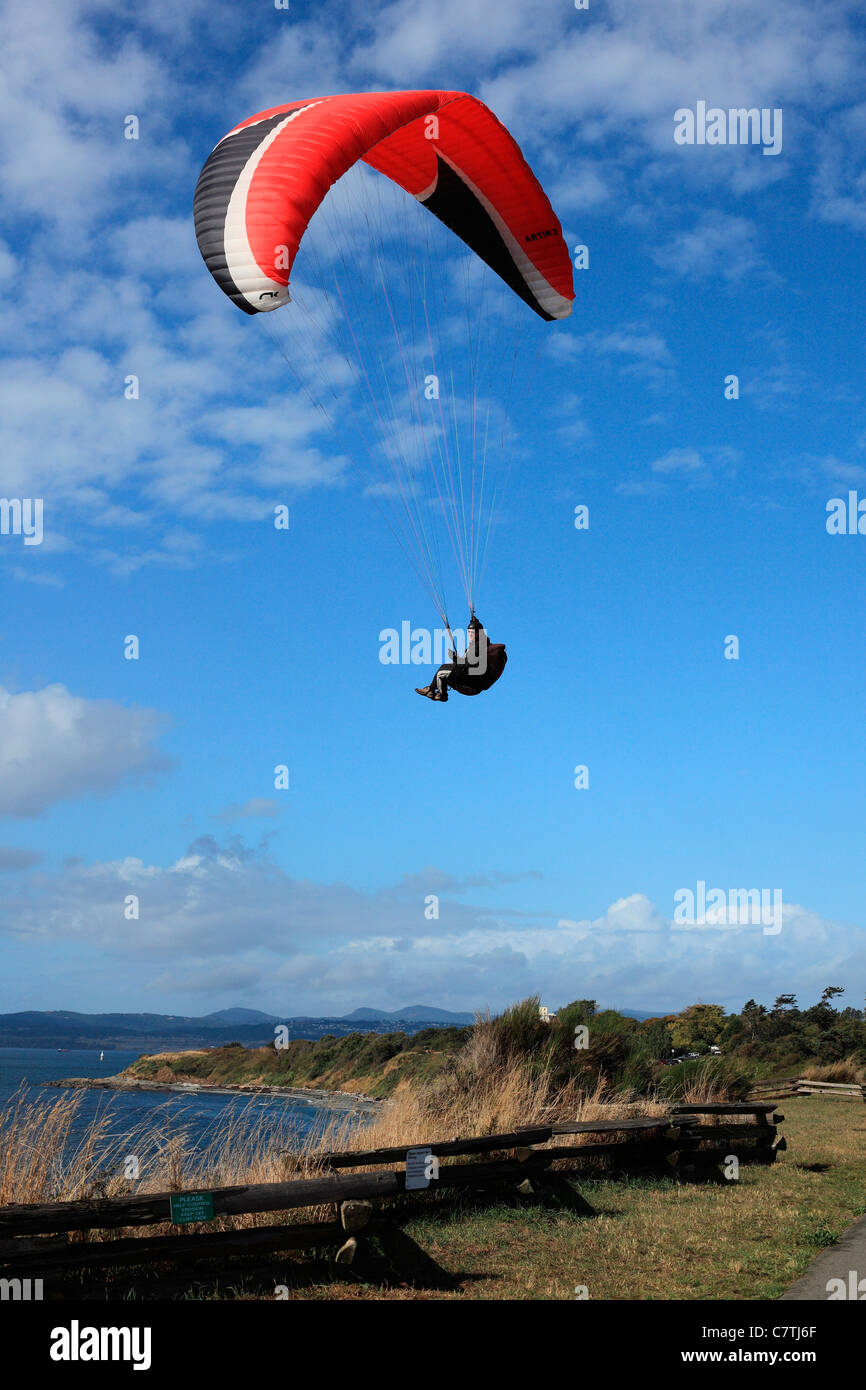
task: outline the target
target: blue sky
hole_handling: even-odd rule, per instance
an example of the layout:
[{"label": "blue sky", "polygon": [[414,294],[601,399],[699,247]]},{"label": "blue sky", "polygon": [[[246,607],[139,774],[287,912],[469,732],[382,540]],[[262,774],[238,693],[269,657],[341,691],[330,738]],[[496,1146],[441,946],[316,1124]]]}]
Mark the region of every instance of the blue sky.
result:
[{"label": "blue sky", "polygon": [[[551,1005],[586,995],[620,1007],[675,1009],[701,998],[731,1005],[839,984],[858,1006],[866,989],[863,848],[864,536],[828,536],[826,502],[866,486],[862,313],[866,216],[864,23],[847,3],[596,4],[587,13],[547,0],[273,6],[145,0],[131,11],[76,1],[2,10],[0,49],[9,80],[0,123],[3,175],[0,496],[44,498],[43,544],[0,535],[0,1008],[140,1009],[195,1014],[237,1004],[283,1013],[343,1013],[360,1004],[495,1008],[536,991]],[[411,694],[428,670],[378,661],[383,628],[436,625],[436,613],[350,467],[351,438],[323,431],[290,384],[271,339],[221,295],[200,260],[192,231],[191,194],[208,151],[237,122],[270,105],[332,92],[415,87],[470,90],[504,119],[549,192],[570,244],[591,248],[570,320],[545,330],[531,392],[512,401],[515,458],[478,607],[494,639],[508,642],[509,669],[490,694],[437,707]],[[674,111],[698,103],[783,109],[783,151],[674,144]],[[783,930],[721,922],[677,931],[673,895],[701,880],[713,887],[782,889]],[[268,520],[275,501],[291,506],[291,530],[277,534]],[[140,660],[123,660],[126,634],[141,637]],[[273,768],[290,767],[290,790],[274,791]],[[140,377],[141,399],[123,400],[127,374]],[[576,504],[590,506],[589,531],[572,526]],[[740,399],[724,400],[726,374],[739,375]],[[127,114],[140,117],[140,139],[123,140]],[[739,636],[740,660],[724,660],[726,635]],[[139,896],[140,918],[124,919],[126,895]],[[589,767],[589,789],[573,787],[575,765]],[[439,919],[423,915],[428,895],[439,895]]]}]

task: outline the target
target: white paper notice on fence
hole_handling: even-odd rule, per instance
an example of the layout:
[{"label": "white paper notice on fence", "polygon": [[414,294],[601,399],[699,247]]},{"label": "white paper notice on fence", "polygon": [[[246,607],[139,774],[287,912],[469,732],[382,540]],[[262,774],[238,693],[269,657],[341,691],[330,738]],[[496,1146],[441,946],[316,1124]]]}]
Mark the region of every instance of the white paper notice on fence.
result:
[{"label": "white paper notice on fence", "polygon": [[430,1179],[432,1151],[429,1147],[420,1147],[407,1150],[406,1156],[405,1185],[407,1190],[428,1188],[430,1184]]}]

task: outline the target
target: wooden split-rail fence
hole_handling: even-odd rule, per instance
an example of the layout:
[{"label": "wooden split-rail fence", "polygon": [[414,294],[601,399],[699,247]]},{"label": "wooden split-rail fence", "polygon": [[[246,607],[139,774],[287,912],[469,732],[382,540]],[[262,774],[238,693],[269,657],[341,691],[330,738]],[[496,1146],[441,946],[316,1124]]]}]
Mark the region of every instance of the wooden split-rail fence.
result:
[{"label": "wooden split-rail fence", "polygon": [[[681,1181],[720,1178],[720,1166],[734,1156],[741,1163],[771,1163],[786,1144],[776,1127],[784,1119],[773,1103],[753,1101],[674,1106],[668,1116],[561,1122],[523,1127],[507,1133],[422,1143],[413,1147],[332,1152],[312,1156],[322,1172],[281,1182],[179,1193],[143,1193],[111,1198],[0,1207],[0,1297],[112,1298],[131,1290],[139,1297],[166,1297],[201,1280],[275,1279],[273,1260],[287,1251],[324,1252],[365,1278],[394,1277],[423,1287],[454,1288],[456,1283],[400,1227],[405,1217],[419,1214],[415,1198],[467,1194],[548,1201],[579,1215],[594,1215],[594,1209],[572,1180],[605,1174],[665,1172]],[[330,1219],[216,1230],[207,1223],[227,1218],[324,1207],[337,1209]],[[173,1227],[167,1234],[112,1237],[110,1232],[167,1224]],[[124,1286],[120,1270],[157,1270]],[[166,1270],[211,1265],[210,1272],[167,1275]],[[82,1282],[82,1274],[103,1270],[97,1283]],[[377,1242],[385,1257],[375,1256],[370,1242]],[[184,1232],[181,1222],[192,1222],[196,1228]],[[269,1262],[250,1269],[249,1260]],[[227,1260],[243,1262],[225,1269]]]},{"label": "wooden split-rail fence", "polygon": [[750,1098],[758,1099],[771,1097],[781,1099],[799,1095],[813,1095],[829,1097],[866,1100],[866,1085],[859,1083],[837,1083],[815,1080],[805,1077],[786,1077],[755,1083],[750,1093]]}]

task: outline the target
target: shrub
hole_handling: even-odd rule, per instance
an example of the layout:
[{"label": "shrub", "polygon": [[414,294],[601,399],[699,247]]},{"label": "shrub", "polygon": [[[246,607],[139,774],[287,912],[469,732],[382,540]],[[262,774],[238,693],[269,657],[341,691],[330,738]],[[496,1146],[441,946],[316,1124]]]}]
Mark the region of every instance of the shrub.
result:
[{"label": "shrub", "polygon": [[540,999],[536,994],[512,1006],[491,1020],[480,1018],[475,1027],[489,1027],[495,1040],[497,1053],[501,1059],[516,1059],[549,1050],[551,1039],[550,1025],[544,1022],[539,1015]]},{"label": "shrub", "polygon": [[741,1099],[747,1095],[753,1081],[753,1071],[733,1058],[706,1058],[690,1059],[671,1067],[664,1068],[657,1076],[658,1095],[663,1099],[691,1101],[695,1103]]}]

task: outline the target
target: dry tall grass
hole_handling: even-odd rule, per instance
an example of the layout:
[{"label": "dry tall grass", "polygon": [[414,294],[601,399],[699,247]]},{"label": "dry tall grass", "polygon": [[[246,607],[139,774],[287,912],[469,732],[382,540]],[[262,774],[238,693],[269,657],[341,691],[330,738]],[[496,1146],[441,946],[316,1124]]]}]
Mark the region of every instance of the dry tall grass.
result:
[{"label": "dry tall grass", "polygon": [[701,1104],[722,1103],[730,1098],[730,1078],[719,1071],[715,1059],[709,1058],[697,1065],[694,1072],[686,1081],[678,1101],[687,1104]]},{"label": "dry tall grass", "polygon": [[842,1083],[849,1082],[857,1084],[866,1084],[866,1066],[853,1055],[845,1058],[826,1064],[814,1063],[806,1064],[799,1073],[803,1077],[815,1080]]},{"label": "dry tall grass", "polygon": [[[35,1097],[27,1086],[22,1086],[8,1107],[0,1113],[0,1205],[123,1196],[135,1193],[187,1190],[278,1181],[293,1174],[303,1162],[304,1148],[319,1147],[314,1136],[303,1137],[291,1112],[263,1111],[255,1098],[224,1110],[196,1142],[192,1142],[193,1122],[185,1110],[169,1102],[129,1130],[118,1134],[110,1100],[99,1114],[81,1127],[75,1123],[83,1098],[82,1092],[62,1092],[58,1098]],[[139,1178],[125,1177],[130,1157],[136,1160]]]}]

